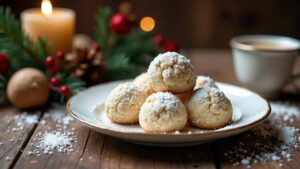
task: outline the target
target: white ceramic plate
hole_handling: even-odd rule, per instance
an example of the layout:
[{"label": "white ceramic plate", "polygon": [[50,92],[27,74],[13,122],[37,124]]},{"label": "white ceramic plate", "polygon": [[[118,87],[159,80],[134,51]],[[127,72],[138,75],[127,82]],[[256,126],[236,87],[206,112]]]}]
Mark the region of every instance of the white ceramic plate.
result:
[{"label": "white ceramic plate", "polygon": [[218,86],[232,102],[233,106],[233,122],[230,124],[222,128],[213,130],[203,130],[190,127],[180,132],[155,134],[145,133],[143,131],[139,125],[119,125],[112,122],[108,119],[104,110],[104,103],[111,90],[124,81],[117,81],[113,82],[102,84],[89,88],[82,92],[72,97],[68,102],[66,106],[69,114],[83,124],[99,132],[128,141],[141,144],[159,146],[179,146],[199,144],[234,135],[238,134],[254,127],[267,118],[270,113],[270,106],[268,102],[257,94],[253,92],[243,88],[223,83],[217,83]]}]

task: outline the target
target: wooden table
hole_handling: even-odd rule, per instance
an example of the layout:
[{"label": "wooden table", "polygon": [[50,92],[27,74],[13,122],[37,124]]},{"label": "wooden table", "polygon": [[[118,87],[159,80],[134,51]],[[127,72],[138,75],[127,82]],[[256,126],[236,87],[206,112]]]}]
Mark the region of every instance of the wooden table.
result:
[{"label": "wooden table", "polygon": [[[0,111],[1,115],[0,122],[0,169],[13,168],[47,168],[51,169],[58,168],[126,168],[142,169],[151,168],[189,168],[193,169],[198,168],[212,169],[217,168],[248,168],[243,165],[236,166],[223,154],[236,144],[243,138],[245,134],[240,135],[197,146],[176,148],[162,148],[141,146],[125,142],[112,137],[103,135],[81,125],[79,122],[73,121],[63,127],[61,120],[50,117],[59,112],[65,113],[64,106],[52,106],[48,109],[36,111],[31,111],[29,115],[36,115],[38,123],[29,123],[25,125],[17,130],[12,129],[16,127],[16,123],[6,118],[18,116],[21,112],[15,108],[6,104],[1,106]],[[198,73],[208,75],[219,81],[239,85],[234,75],[232,59],[229,50],[223,50],[219,51],[213,50],[189,50],[185,52],[191,59]],[[62,130],[72,131],[77,139],[74,145],[74,152],[66,153],[54,152],[52,155],[40,153],[40,155],[31,152],[35,151],[35,144],[41,133],[48,132],[61,131]],[[283,167],[279,167],[277,163],[272,162],[268,162],[261,164],[252,165],[251,168],[300,168],[300,152],[298,148],[293,156],[293,160],[288,162],[284,162]],[[285,95],[280,100],[289,100],[294,101],[300,97]],[[299,120],[293,124],[300,128]],[[300,65],[298,61],[297,71],[299,72]]]}]

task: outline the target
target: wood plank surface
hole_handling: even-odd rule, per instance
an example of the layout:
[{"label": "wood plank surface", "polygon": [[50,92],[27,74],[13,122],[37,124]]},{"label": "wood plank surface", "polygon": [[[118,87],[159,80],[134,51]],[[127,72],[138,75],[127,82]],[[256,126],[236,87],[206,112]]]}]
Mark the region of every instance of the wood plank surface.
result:
[{"label": "wood plank surface", "polygon": [[[191,148],[157,148],[137,145],[129,143],[92,131],[87,128],[82,126],[77,122],[73,121],[68,125],[63,125],[58,121],[51,118],[51,114],[58,112],[64,114],[64,107],[60,106],[56,106],[44,114],[36,130],[33,134],[27,146],[14,167],[14,168],[19,169],[26,167],[35,169],[36,168],[110,168],[114,169],[123,168],[138,168],[142,169],[153,168],[193,168],[214,169],[215,167],[209,145],[202,145]],[[30,153],[36,151],[37,138],[41,137],[40,133],[54,132],[52,131],[73,131],[78,141],[74,143],[75,151],[69,153],[62,153],[55,151],[51,154],[38,153]]]},{"label": "wood plank surface", "polygon": [[14,165],[14,164],[23,150],[31,136],[35,128],[40,117],[41,113],[40,111],[28,113],[27,117],[29,116],[30,118],[25,118],[24,114],[26,113],[10,106],[8,107],[0,107],[0,114],[1,115],[0,122],[0,168],[5,169],[9,168]]},{"label": "wood plank surface", "polygon": [[[246,137],[248,133],[216,141],[212,143],[189,147],[171,148],[164,148],[143,146],[130,143],[108,136],[93,131],[74,120],[67,118],[64,105],[53,105],[46,112],[38,111],[28,116],[36,115],[37,124],[33,122],[31,117],[27,123],[23,118],[23,125],[18,125],[16,120],[13,117],[20,115],[21,111],[11,107],[1,107],[0,111],[2,118],[0,118],[0,169],[13,168],[19,169],[28,168],[36,169],[41,168],[61,168],[72,169],[107,168],[116,169],[120,168],[131,169],[166,169],[170,168],[179,169],[193,169],[197,168],[210,169],[220,168],[224,169],[239,168],[247,168],[247,166],[234,165],[224,154],[229,151],[237,144],[241,141],[247,141],[251,142],[257,138],[253,137],[253,140]],[[217,80],[223,82],[240,85],[235,77],[233,67],[232,59],[230,51],[226,50],[189,50],[184,52],[191,60],[198,74],[208,75]],[[69,148],[75,150],[71,152],[59,152],[55,150],[50,154],[45,153],[38,148],[41,136],[46,133],[52,133],[55,132],[70,133],[74,139],[73,146]],[[283,166],[279,167],[277,163],[271,162],[250,166],[258,169],[267,168],[298,169],[300,164],[300,152],[298,148],[293,155],[293,160],[289,162],[284,162]],[[279,100],[288,101],[299,104],[300,95],[292,95],[284,93]],[[297,61],[295,72],[300,72],[300,60]],[[300,129],[300,121],[295,121],[292,125]]]},{"label": "wood plank surface", "polygon": [[[236,136],[218,140],[212,143],[213,151],[216,157],[215,161],[218,165],[218,167],[226,169],[239,168],[270,169],[268,168],[280,169],[278,168],[296,169],[300,169],[300,153],[299,149],[295,149],[293,153],[293,157],[292,161],[288,161],[284,160],[281,164],[275,161],[269,160],[263,163],[258,162],[257,164],[253,165],[235,165],[233,161],[224,155],[233,150],[240,142],[244,143],[250,146],[245,148],[245,150],[251,152],[255,150],[260,150],[256,147],[255,149],[251,147],[255,142],[259,142],[263,144],[263,140],[259,140],[259,137],[250,137],[247,135],[252,133],[251,132],[247,132]],[[210,51],[212,50],[204,51],[199,51],[196,50],[192,51],[187,51],[186,55],[190,57],[192,62],[195,66],[196,71],[200,74],[208,75],[219,81],[238,85],[242,85],[236,80],[234,73],[232,57],[230,51]],[[281,93],[280,98],[272,101],[281,101],[285,102],[288,101],[297,105],[300,107],[300,94],[293,91],[292,93],[286,93],[286,91],[290,92],[290,90],[284,90],[285,92]],[[294,74],[298,74],[300,71],[300,60],[299,58],[295,64]],[[300,119],[299,119],[288,125],[300,129]],[[242,156],[239,160],[243,160]],[[266,142],[265,144],[270,144]]]},{"label": "wood plank surface", "polygon": [[[63,124],[62,120],[66,115],[65,108],[62,104],[61,106],[56,105],[48,110],[50,111],[45,112],[40,122],[28,143],[22,154],[14,167],[14,168],[18,169],[29,168],[31,169],[46,168],[52,169],[57,168],[75,168],[77,164],[80,160],[86,147],[86,143],[89,137],[90,133],[90,129],[87,128],[74,121],[69,122],[69,124]],[[74,133],[75,139],[73,144],[74,152],[67,153],[65,152],[59,152],[54,149],[53,154],[46,154],[41,151],[39,153],[35,152],[40,149],[36,147],[39,143],[39,138],[41,138],[41,134],[48,133],[51,132],[70,132]],[[90,160],[86,160],[87,164]]]}]

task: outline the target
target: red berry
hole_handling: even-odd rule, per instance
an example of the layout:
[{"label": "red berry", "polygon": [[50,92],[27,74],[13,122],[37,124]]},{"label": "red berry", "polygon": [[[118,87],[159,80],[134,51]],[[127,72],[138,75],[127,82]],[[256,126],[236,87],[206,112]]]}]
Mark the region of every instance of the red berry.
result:
[{"label": "red berry", "polygon": [[50,70],[52,74],[56,74],[57,73],[60,71],[58,66],[53,66]]},{"label": "red berry", "polygon": [[64,85],[62,86],[61,86],[59,90],[60,94],[66,96],[70,94],[70,88],[68,86]]},{"label": "red berry", "polygon": [[110,26],[111,30],[120,35],[123,35],[129,32],[130,30],[131,25],[130,22],[124,14],[119,13],[114,15],[113,15],[110,21]]},{"label": "red berry", "polygon": [[65,57],[65,53],[62,51],[58,51],[55,56],[56,59],[63,60]]},{"label": "red berry", "polygon": [[45,61],[45,65],[49,67],[53,67],[55,65],[55,61],[54,57],[50,56],[48,56]]},{"label": "red berry", "polygon": [[56,77],[52,77],[50,80],[51,85],[56,86],[58,86],[60,83],[60,79]]},{"label": "red berry", "polygon": [[5,73],[10,67],[10,60],[8,56],[4,54],[0,53],[0,74]]},{"label": "red berry", "polygon": [[161,46],[165,43],[165,40],[163,36],[161,35],[157,35],[153,37],[153,40],[156,45]]},{"label": "red berry", "polygon": [[171,51],[178,52],[179,51],[179,47],[177,43],[173,41],[169,41],[165,43],[163,47],[163,50],[166,51]]},{"label": "red berry", "polygon": [[100,51],[100,45],[96,43],[93,43],[92,46],[92,48],[96,50],[97,52]]}]

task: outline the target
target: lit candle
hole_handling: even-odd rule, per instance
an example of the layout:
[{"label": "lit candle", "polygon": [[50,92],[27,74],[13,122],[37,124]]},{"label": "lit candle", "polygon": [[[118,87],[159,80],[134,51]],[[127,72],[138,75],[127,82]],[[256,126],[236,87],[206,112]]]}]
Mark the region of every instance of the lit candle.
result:
[{"label": "lit candle", "polygon": [[22,27],[31,39],[35,40],[39,37],[47,37],[49,45],[51,53],[61,50],[65,52],[70,52],[72,48],[72,40],[74,32],[75,20],[75,13],[73,10],[64,8],[54,8],[52,11],[52,6],[50,0],[42,0],[41,11],[39,8],[35,8],[26,10],[21,13],[21,19]]}]

